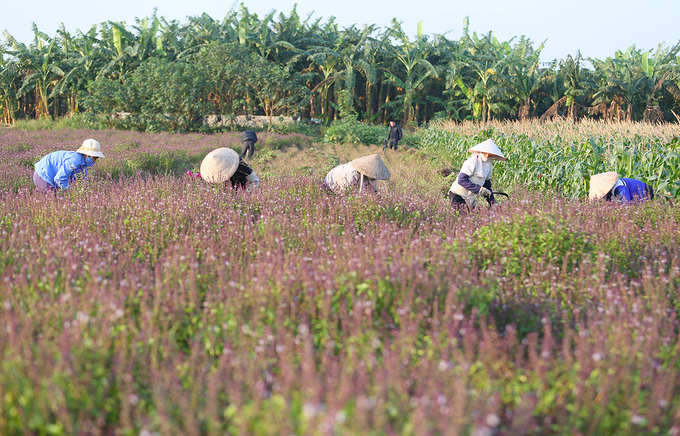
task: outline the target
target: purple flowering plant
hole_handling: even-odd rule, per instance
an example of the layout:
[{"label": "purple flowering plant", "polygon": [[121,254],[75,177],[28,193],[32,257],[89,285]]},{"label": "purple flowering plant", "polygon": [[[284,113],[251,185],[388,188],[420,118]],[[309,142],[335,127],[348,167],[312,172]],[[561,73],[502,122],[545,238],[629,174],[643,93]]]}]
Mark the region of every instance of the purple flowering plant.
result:
[{"label": "purple flowering plant", "polygon": [[[0,357],[0,434],[135,434],[405,434],[674,434],[680,431],[678,357],[679,217],[677,209],[658,200],[631,207],[533,191],[519,185],[506,187],[512,200],[460,214],[441,196],[440,164],[413,149],[383,156],[393,178],[379,184],[378,193],[329,195],[320,182],[333,165],[380,149],[330,145],[276,150],[249,162],[262,181],[252,193],[201,183],[194,172],[207,152],[221,146],[240,147],[238,135],[179,135],[102,131],[24,132],[0,131],[0,153],[8,171],[0,172]],[[106,156],[90,169],[90,181],[55,199],[32,189],[32,161],[52,150],[77,148],[83,137],[97,137]],[[144,159],[161,155],[168,157],[167,164]]]}]

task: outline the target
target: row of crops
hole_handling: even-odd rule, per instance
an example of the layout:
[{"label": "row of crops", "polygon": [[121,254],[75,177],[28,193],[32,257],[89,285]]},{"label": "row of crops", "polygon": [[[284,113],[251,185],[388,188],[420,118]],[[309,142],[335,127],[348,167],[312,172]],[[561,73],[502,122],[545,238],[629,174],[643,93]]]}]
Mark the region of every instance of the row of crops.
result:
[{"label": "row of crops", "polygon": [[[602,163],[607,166],[612,143],[629,141],[644,155],[656,135],[660,144],[672,143],[673,133],[600,134],[572,124],[559,131],[527,133],[504,125],[486,129],[442,126],[419,132],[422,150],[408,147],[383,154],[378,146],[306,142],[309,138],[263,132],[251,164],[262,180],[255,192],[226,190],[183,175],[216,147],[240,148],[239,133],[177,135],[113,131],[0,132],[0,265],[0,434],[71,435],[542,435],[680,435],[680,342],[678,322],[680,275],[679,208],[661,200],[630,206],[543,193],[521,180],[513,182],[511,169],[535,163],[541,155],[578,157],[577,150],[598,145]],[[511,158],[497,166],[497,183],[513,189],[510,201],[459,215],[438,190],[449,183],[439,170],[462,163],[467,147],[490,135]],[[87,136],[99,139],[107,157],[92,167],[89,183],[78,182],[64,195],[46,196],[32,188],[32,162],[52,149],[75,149]],[[379,151],[392,175],[375,193],[329,195],[320,180],[335,165]],[[531,137],[537,145],[530,155]]]},{"label": "row of crops", "polygon": [[494,165],[494,179],[497,186],[510,186],[522,185],[533,190],[551,190],[572,198],[582,198],[587,195],[590,175],[607,171],[617,171],[621,177],[630,177],[644,181],[654,188],[657,193],[676,198],[680,192],[680,139],[671,132],[646,132],[642,134],[629,130],[623,134],[608,137],[586,133],[588,128],[580,135],[555,133],[551,136],[543,135],[532,135],[528,132],[507,131],[503,126],[480,129],[472,134],[462,129],[434,126],[418,132],[419,148],[444,157],[455,165],[463,162],[467,156],[467,149],[488,138],[493,138],[508,159],[506,163]]}]

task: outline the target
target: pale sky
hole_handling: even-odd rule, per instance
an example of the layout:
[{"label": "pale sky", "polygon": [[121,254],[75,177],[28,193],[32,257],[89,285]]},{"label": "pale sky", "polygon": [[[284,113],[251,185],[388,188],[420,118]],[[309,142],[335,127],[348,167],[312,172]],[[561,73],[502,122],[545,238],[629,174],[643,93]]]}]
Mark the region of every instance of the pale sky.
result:
[{"label": "pale sky", "polygon": [[[632,45],[643,50],[656,50],[660,44],[670,47],[680,41],[680,31],[677,21],[680,16],[680,0],[583,0],[561,1],[531,0],[474,0],[470,1],[442,0],[373,0],[339,0],[335,1],[311,0],[247,0],[243,2],[250,12],[262,16],[273,10],[288,16],[297,2],[297,13],[304,19],[311,13],[313,19],[321,18],[324,23],[333,15],[341,28],[353,25],[374,24],[383,29],[389,27],[393,18],[401,22],[406,33],[412,37],[416,34],[418,21],[422,21],[425,35],[444,34],[450,39],[456,40],[462,35],[465,16],[470,18],[470,30],[483,35],[490,31],[501,41],[525,35],[534,42],[535,49],[545,40],[541,58],[543,62],[574,56],[579,49],[582,56],[602,59],[613,56],[618,49],[624,51]],[[134,0],[98,1],[86,0],[34,0],[27,3],[11,0],[2,0],[0,11],[0,33],[6,30],[19,41],[28,45],[33,39],[32,22],[36,22],[37,28],[53,38],[62,22],[68,32],[75,34],[77,29],[86,31],[94,24],[107,21],[124,21],[129,25],[140,19],[151,16],[154,7],[158,6],[157,14],[169,21],[176,20],[183,24],[187,22],[187,17],[200,15],[204,12],[217,20],[223,19],[232,8],[237,8],[241,1]],[[5,42],[4,34],[0,34],[0,41]]]}]

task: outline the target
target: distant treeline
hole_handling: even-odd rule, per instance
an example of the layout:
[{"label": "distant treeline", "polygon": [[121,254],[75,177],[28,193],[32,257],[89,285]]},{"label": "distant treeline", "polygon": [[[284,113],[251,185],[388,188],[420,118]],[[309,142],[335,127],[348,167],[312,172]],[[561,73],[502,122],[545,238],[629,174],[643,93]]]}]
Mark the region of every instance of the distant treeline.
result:
[{"label": "distant treeline", "polygon": [[228,117],[244,114],[316,118],[328,123],[338,118],[344,93],[351,96],[351,113],[360,120],[381,124],[392,118],[412,127],[436,118],[477,121],[547,119],[555,117],[657,122],[678,120],[680,109],[680,70],[678,64],[679,44],[645,52],[633,46],[604,60],[582,58],[579,54],[545,64],[538,61],[542,48],[523,36],[500,43],[490,32],[481,36],[469,31],[466,19],[460,39],[454,41],[442,35],[425,36],[420,25],[416,36],[409,38],[396,18],[385,30],[373,25],[340,29],[334,19],[302,19],[294,8],[289,15],[271,13],[261,18],[242,5],[219,21],[206,14],[189,18],[185,24],[155,16],[137,20],[134,26],[109,21],[92,26],[87,32],[73,35],[62,27],[53,38],[33,27],[34,39],[28,46],[4,31],[4,42],[0,43],[0,121],[8,124],[20,119],[69,117],[78,113],[103,119],[112,126],[145,131],[199,131],[207,114]]}]

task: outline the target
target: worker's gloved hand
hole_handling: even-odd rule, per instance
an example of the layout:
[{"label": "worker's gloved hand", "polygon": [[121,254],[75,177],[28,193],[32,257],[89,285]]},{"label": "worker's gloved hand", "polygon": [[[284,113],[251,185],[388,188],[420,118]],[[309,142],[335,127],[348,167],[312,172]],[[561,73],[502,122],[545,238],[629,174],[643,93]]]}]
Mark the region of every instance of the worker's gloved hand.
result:
[{"label": "worker's gloved hand", "polygon": [[481,187],[478,193],[480,195],[484,197],[489,197],[492,193],[490,190],[484,187]]}]

